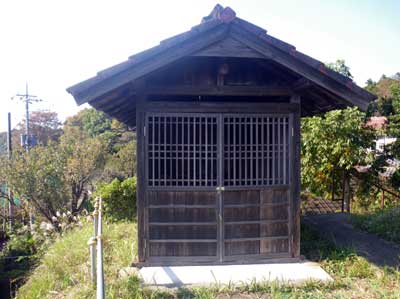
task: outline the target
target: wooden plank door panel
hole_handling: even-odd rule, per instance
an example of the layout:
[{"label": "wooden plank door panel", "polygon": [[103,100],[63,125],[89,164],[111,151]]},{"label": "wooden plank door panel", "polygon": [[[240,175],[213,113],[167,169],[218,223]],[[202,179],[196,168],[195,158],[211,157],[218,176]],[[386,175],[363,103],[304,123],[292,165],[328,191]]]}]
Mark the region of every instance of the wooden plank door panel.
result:
[{"label": "wooden plank door panel", "polygon": [[[223,212],[224,224],[224,234],[225,260],[238,259],[244,256],[258,256],[266,258],[278,255],[289,256],[289,238],[290,234],[289,225],[289,189],[286,190],[281,189],[271,189],[266,192],[263,190],[226,191],[223,193],[224,201],[224,208]],[[282,196],[283,191],[287,196]]]}]

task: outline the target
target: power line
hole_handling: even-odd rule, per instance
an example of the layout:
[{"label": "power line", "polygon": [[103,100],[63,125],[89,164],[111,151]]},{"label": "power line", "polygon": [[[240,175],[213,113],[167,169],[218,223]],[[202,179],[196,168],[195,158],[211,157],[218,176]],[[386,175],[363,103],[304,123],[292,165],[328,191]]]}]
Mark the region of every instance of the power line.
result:
[{"label": "power line", "polygon": [[26,83],[26,89],[25,94],[17,94],[13,97],[11,99],[17,98],[23,102],[25,103],[26,117],[26,124],[25,132],[26,130],[26,135],[24,139],[24,145],[27,152],[29,151],[30,147],[31,139],[29,129],[29,119],[30,121],[29,112],[29,105],[35,103],[35,102],[39,102],[43,101],[40,99],[35,95],[29,94],[28,89],[28,83]]}]

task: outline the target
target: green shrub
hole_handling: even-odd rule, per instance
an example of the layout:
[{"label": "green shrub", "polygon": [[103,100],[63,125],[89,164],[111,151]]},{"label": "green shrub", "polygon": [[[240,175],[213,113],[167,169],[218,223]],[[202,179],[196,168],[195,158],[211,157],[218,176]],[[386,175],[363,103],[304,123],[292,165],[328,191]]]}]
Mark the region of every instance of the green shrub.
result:
[{"label": "green shrub", "polygon": [[122,181],[118,179],[114,179],[111,183],[107,184],[100,184],[97,189],[96,196],[100,196],[103,200],[104,216],[108,219],[113,221],[128,220],[133,220],[136,215],[136,177],[132,177]]},{"label": "green shrub", "polygon": [[33,237],[30,233],[26,233],[22,234],[12,234],[10,238],[6,244],[4,249],[0,253],[0,279],[10,278],[15,280],[23,277],[33,264],[36,259],[37,247],[38,245]]},{"label": "green shrub", "polygon": [[20,234],[11,235],[11,239],[7,242],[6,247],[4,253],[8,252],[8,254],[13,256],[32,255],[36,252],[36,246],[35,241],[31,234],[29,233],[25,233],[27,234]]}]

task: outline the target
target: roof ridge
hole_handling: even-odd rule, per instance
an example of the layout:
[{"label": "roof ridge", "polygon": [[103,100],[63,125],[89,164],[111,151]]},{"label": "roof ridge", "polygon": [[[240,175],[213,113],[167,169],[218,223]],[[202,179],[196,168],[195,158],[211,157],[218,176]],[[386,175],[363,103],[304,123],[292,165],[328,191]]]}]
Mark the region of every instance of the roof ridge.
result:
[{"label": "roof ridge", "polygon": [[161,41],[158,45],[146,50],[130,56],[127,60],[108,68],[99,71],[96,76],[88,79],[66,89],[76,97],[85,89],[91,88],[105,79],[110,78],[130,68],[147,61],[155,56],[189,41],[198,36],[206,35],[221,25],[232,28],[236,26],[242,30],[245,35],[249,34],[268,44],[274,48],[288,54],[299,61],[325,75],[331,79],[341,84],[357,94],[372,101],[376,97],[357,85],[352,79],[345,76],[326,67],[324,63],[305,54],[297,50],[294,46],[268,34],[266,30],[260,27],[238,17],[233,9],[217,4],[210,13],[210,14],[202,19],[201,23],[192,27],[187,31]]}]

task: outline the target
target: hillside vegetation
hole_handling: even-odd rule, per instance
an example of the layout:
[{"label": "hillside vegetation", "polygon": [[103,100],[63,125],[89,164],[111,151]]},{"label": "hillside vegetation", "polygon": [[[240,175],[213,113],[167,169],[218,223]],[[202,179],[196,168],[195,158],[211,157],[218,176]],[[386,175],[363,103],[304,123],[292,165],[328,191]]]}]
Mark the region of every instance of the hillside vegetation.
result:
[{"label": "hillside vegetation", "polygon": [[[41,260],[39,265],[33,271],[24,285],[19,289],[17,297],[22,299],[65,298],[95,298],[95,293],[90,281],[90,273],[89,254],[87,242],[93,234],[93,227],[90,223],[86,223],[83,228],[78,228],[68,232],[61,238],[57,239]],[[136,224],[127,222],[106,224],[104,228],[104,264],[106,291],[106,298],[129,298],[129,288],[126,287],[127,281],[122,279],[118,279],[118,271],[122,268],[130,265],[135,258],[134,253],[138,250],[132,246],[137,244],[133,241],[136,237]]]},{"label": "hillside vegetation", "polygon": [[[140,287],[139,280],[136,276],[121,278],[117,275],[120,269],[129,265],[135,257],[136,248],[131,247],[136,237],[136,223],[123,222],[105,225],[104,238],[106,298],[212,298],[229,298],[236,295],[244,298],[400,298],[400,272],[390,269],[380,269],[376,267],[347,249],[338,249],[328,242],[319,239],[315,232],[307,228],[303,228],[302,235],[302,253],[312,260],[319,261],[324,269],[335,279],[334,283],[326,284],[311,282],[298,286],[279,285],[275,283],[250,283],[234,286],[235,285],[188,288],[180,288],[176,290],[155,289],[144,289]],[[24,286],[20,288],[17,297],[21,299],[50,298],[95,298],[95,291],[90,283],[89,272],[89,260],[86,242],[92,233],[92,227],[89,222],[83,228],[70,231],[52,245],[42,259],[39,265],[32,273]]]}]

